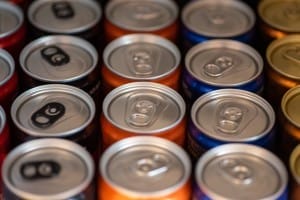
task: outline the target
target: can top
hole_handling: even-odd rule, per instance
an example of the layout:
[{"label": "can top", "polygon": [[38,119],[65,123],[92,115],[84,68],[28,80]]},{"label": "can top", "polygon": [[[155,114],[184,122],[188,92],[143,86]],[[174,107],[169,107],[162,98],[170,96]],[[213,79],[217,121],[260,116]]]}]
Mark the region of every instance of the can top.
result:
[{"label": "can top", "polygon": [[110,21],[113,24],[124,29],[134,31],[142,31],[142,32],[159,30],[168,26],[175,22],[177,20],[179,11],[177,4],[172,0],[146,0],[142,1],[138,0],[113,0],[108,2],[105,9],[105,13],[106,19]]},{"label": "can top", "polygon": [[22,70],[31,77],[37,80],[43,81],[47,83],[66,83],[80,79],[87,76],[97,67],[98,61],[98,55],[97,51],[90,43],[83,39],[73,36],[53,35],[51,36],[47,36],[41,37],[31,42],[21,51],[19,60]]},{"label": "can top", "polygon": [[300,145],[297,145],[293,150],[290,156],[289,163],[289,167],[293,177],[293,178],[295,182],[296,180],[297,184],[300,184]]},{"label": "can top", "polygon": [[82,90],[72,86],[61,84],[49,84],[35,87],[24,92],[16,98],[11,107],[11,114],[13,122],[20,130],[32,136],[45,137],[61,137],[73,135],[85,129],[95,117],[95,105],[93,100],[87,93]]},{"label": "can top", "polygon": [[212,85],[224,87],[242,85],[250,82],[257,79],[261,75],[263,71],[263,61],[261,57],[257,51],[250,46],[238,41],[230,40],[223,40],[215,39],[198,44],[191,48],[187,53],[185,59],[185,68],[192,76],[198,80],[207,84]]},{"label": "can top", "polygon": [[149,80],[158,79],[166,76],[170,74],[178,68],[181,58],[179,50],[173,43],[166,39],[159,36],[154,35],[150,34],[129,34],[114,40],[107,45],[104,50],[103,56],[103,60],[108,69],[114,73],[122,77],[134,80]]},{"label": "can top", "polygon": [[37,139],[21,144],[10,152],[3,163],[2,176],[6,187],[15,195],[22,199],[40,200],[61,199],[68,199],[74,197],[87,188],[92,181],[94,174],[94,167],[92,158],[87,151],[77,144],[63,139]]},{"label": "can top", "polygon": [[299,22],[300,16],[300,4],[298,0],[290,0],[286,1],[278,0],[263,0],[259,2],[258,7],[258,13],[261,19],[270,26],[283,31],[298,33],[300,30]]},{"label": "can top", "polygon": [[103,102],[103,113],[106,119],[115,126],[121,129],[139,134],[153,134],[168,130],[178,125],[184,119],[186,107],[183,98],[174,90],[161,84],[149,82],[133,82],[118,87],[110,92],[105,98]]},{"label": "can top", "polygon": [[0,39],[4,38],[14,33],[21,27],[24,22],[24,15],[22,10],[17,6],[11,3],[7,2],[1,2],[0,0],[0,11],[1,15],[0,22],[1,27],[0,32]]},{"label": "can top", "polygon": [[295,86],[287,91],[283,96],[281,102],[281,110],[286,119],[295,126],[299,128],[300,128],[300,111],[299,107],[300,93],[300,86]]},{"label": "can top", "polygon": [[0,49],[0,86],[3,86],[13,75],[15,71],[15,64],[14,60],[10,54],[6,50],[2,49]]},{"label": "can top", "polygon": [[271,68],[280,74],[286,77],[297,80],[300,80],[300,70],[299,72],[300,64],[300,57],[298,54],[299,49],[300,45],[300,35],[288,35],[283,38],[277,39],[272,42],[267,48],[266,53],[266,58],[268,63]]},{"label": "can top", "polygon": [[173,193],[187,183],[191,173],[191,163],[189,158],[185,151],[174,143],[162,138],[150,136],[137,136],[123,139],[109,147],[102,155],[99,166],[101,175],[105,181],[115,189],[128,196],[142,198],[159,197]]},{"label": "can top", "polygon": [[279,199],[286,189],[288,180],[286,168],[281,161],[271,152],[263,148],[254,145],[242,144],[225,144],[212,149],[206,152],[197,162],[195,171],[196,181],[201,190],[211,199],[225,200],[226,199]]},{"label": "can top", "polygon": [[275,125],[275,114],[273,109],[269,103],[261,97],[254,93],[243,90],[235,89],[221,89],[215,90],[200,96],[193,105],[191,111],[191,118],[194,125],[205,135],[222,141],[231,142],[245,142],[254,141],[263,137],[270,133]]},{"label": "can top", "polygon": [[0,104],[0,135],[4,129],[4,128],[6,125],[6,114],[2,106]]},{"label": "can top", "polygon": [[93,27],[98,24],[101,19],[102,11],[100,5],[96,1],[78,0],[37,0],[30,4],[27,15],[30,23],[35,27],[43,31],[60,34],[73,34],[82,32],[87,31]]},{"label": "can top", "polygon": [[243,1],[231,0],[222,1],[216,0],[204,0],[200,1],[192,1],[186,5],[183,9],[181,17],[183,23],[185,27],[194,32],[200,35],[211,37],[216,37],[220,38],[227,37],[232,37],[247,33],[249,31],[254,27],[256,19],[255,15],[253,11],[247,4],[242,2]]}]

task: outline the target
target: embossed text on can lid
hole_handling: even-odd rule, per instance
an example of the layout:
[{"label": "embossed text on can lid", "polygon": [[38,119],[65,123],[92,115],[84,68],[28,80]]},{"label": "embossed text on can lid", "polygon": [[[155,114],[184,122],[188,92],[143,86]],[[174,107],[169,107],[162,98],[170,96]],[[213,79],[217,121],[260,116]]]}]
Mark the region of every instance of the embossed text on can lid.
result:
[{"label": "embossed text on can lid", "polygon": [[300,128],[300,109],[299,105],[300,95],[300,86],[295,86],[287,91],[283,96],[281,102],[281,111],[282,111],[285,118],[296,127]]},{"label": "embossed text on can lid", "polygon": [[196,181],[199,188],[211,199],[279,199],[286,189],[288,180],[287,171],[281,160],[268,150],[254,145],[244,144],[225,144],[212,149],[206,152],[197,162],[195,171]]},{"label": "embossed text on can lid", "polygon": [[183,23],[185,27],[194,32],[200,35],[211,37],[216,37],[221,38],[228,37],[232,37],[247,33],[249,31],[254,27],[256,18],[254,13],[251,8],[241,1],[233,0],[220,1],[218,0],[203,0],[199,1],[192,1],[186,5],[183,9],[181,17]]},{"label": "embossed text on can lid", "polygon": [[300,33],[299,35],[295,34],[296,35],[289,35],[279,39],[274,40],[267,48],[266,53],[266,57],[269,67],[270,67],[280,74],[286,77],[296,80],[300,80],[300,70],[299,72],[300,64],[300,56],[299,52],[300,48]]},{"label": "embossed text on can lid", "polygon": [[103,113],[107,120],[115,126],[119,128],[130,132],[148,134],[153,134],[171,129],[179,124],[184,119],[186,107],[183,98],[174,90],[161,84],[149,82],[133,82],[118,87],[110,92],[105,98],[103,104]]},{"label": "embossed text on can lid", "polygon": [[191,109],[191,118],[194,125],[204,134],[208,136],[222,141],[231,142],[245,142],[254,141],[265,136],[271,132],[275,125],[275,114],[273,109],[269,103],[261,97],[254,93],[237,89],[220,89],[205,94],[196,100]]},{"label": "embossed text on can lid", "polygon": [[292,174],[294,181],[296,181],[298,185],[299,183],[300,185],[300,145],[297,145],[293,150],[290,156],[289,163],[289,168]]},{"label": "embossed text on can lid", "polygon": [[0,135],[4,129],[5,126],[7,122],[6,119],[6,114],[2,106],[0,104]]},{"label": "embossed text on can lid", "polygon": [[158,79],[166,76],[170,74],[176,70],[179,66],[181,57],[179,50],[173,43],[166,39],[152,34],[129,34],[114,40],[105,47],[103,55],[103,60],[108,69],[114,73],[122,77],[134,80],[149,80]]},{"label": "embossed text on can lid", "polygon": [[102,13],[101,7],[99,5],[96,1],[78,0],[38,0],[30,4],[27,15],[30,23],[34,26],[41,30],[46,31],[51,33],[66,34],[73,34],[82,32],[88,30],[96,25],[100,21]]},{"label": "embossed text on can lid", "polygon": [[95,105],[93,100],[87,93],[82,90],[72,86],[61,84],[49,84],[32,88],[19,95],[14,101],[11,108],[11,114],[13,122],[18,128],[27,134],[34,136],[45,137],[60,137],[69,136],[83,130],[91,123],[95,115]]},{"label": "embossed text on can lid", "polygon": [[263,61],[261,57],[257,51],[250,46],[240,42],[231,40],[219,40],[215,39],[217,40],[212,40],[196,45],[188,51],[185,60],[185,67],[190,74],[199,81],[212,85],[225,87],[242,85],[250,82],[256,79],[262,74],[263,70]]},{"label": "embossed text on can lid", "polygon": [[92,181],[94,174],[94,166],[92,158],[87,151],[77,144],[63,139],[37,139],[21,144],[9,153],[4,162],[2,170],[2,177],[6,187],[17,196],[22,199],[42,200],[57,199],[68,199],[78,194],[86,189]]},{"label": "embossed text on can lid", "polygon": [[297,33],[300,32],[300,27],[299,23],[300,15],[300,2],[296,0],[290,0],[286,1],[278,0],[263,0],[259,2],[258,7],[258,12],[260,19],[261,19],[270,26],[278,29],[284,31]]},{"label": "embossed text on can lid", "polygon": [[97,50],[87,41],[78,37],[63,35],[54,35],[50,36],[45,36],[39,38],[26,45],[21,52],[19,60],[22,69],[26,74],[35,79],[49,83],[65,83],[77,80],[87,76],[97,67],[98,61],[98,57]]},{"label": "embossed text on can lid", "polygon": [[138,198],[151,197],[159,197],[173,193],[187,183],[191,173],[191,164],[188,155],[176,144],[165,139],[151,136],[138,136],[124,139],[114,144],[105,151],[101,158],[99,166],[101,175],[105,181],[115,189],[131,197],[137,196]]},{"label": "embossed text on can lid", "polygon": [[7,50],[1,49],[0,50],[0,86],[3,86],[13,75],[15,71],[15,64],[14,60],[11,55],[11,54],[6,51]]},{"label": "embossed text on can lid", "polygon": [[138,31],[154,31],[159,30],[166,27],[170,25],[176,21],[178,17],[178,8],[176,4],[173,0],[146,0],[142,1],[138,0],[113,0],[108,2],[105,9],[105,14],[107,19],[112,23],[119,27],[123,28],[127,30]]}]

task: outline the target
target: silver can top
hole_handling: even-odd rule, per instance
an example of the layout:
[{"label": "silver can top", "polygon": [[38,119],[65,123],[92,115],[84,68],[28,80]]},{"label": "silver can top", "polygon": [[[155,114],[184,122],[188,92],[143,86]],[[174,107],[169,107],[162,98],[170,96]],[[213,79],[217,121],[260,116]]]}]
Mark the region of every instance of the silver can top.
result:
[{"label": "silver can top", "polygon": [[279,199],[286,189],[288,180],[286,168],[279,158],[269,151],[263,148],[254,145],[242,144],[225,144],[212,149],[206,152],[197,162],[195,172],[195,176],[198,187],[211,199],[225,200],[226,199]]},{"label": "silver can top", "polygon": [[15,195],[21,199],[42,200],[65,199],[70,199],[81,193],[83,191],[91,184],[94,174],[94,164],[92,159],[88,152],[76,143],[61,139],[37,139],[22,144],[18,146],[10,152],[3,163],[2,176],[5,186]]},{"label": "silver can top", "polygon": [[6,119],[6,114],[2,106],[0,104],[0,135],[4,129],[4,127],[5,127],[7,122]]},{"label": "silver can top", "polygon": [[26,45],[21,52],[19,60],[22,70],[29,76],[35,79],[48,83],[65,83],[75,81],[87,76],[97,67],[98,61],[98,54],[96,49],[87,41],[78,37],[74,36],[52,35],[54,36],[45,36],[37,39]]},{"label": "silver can top", "polygon": [[172,128],[178,125],[184,119],[186,108],[183,98],[174,90],[161,84],[149,82],[133,82],[118,87],[110,92],[105,98],[103,102],[103,113],[106,119],[115,126],[121,129],[139,134],[155,134]]},{"label": "silver can top", "polygon": [[215,39],[217,40],[212,40],[196,45],[188,51],[185,60],[185,67],[188,72],[196,79],[207,84],[222,87],[239,86],[251,82],[259,77],[263,72],[263,60],[259,53],[255,49],[248,45],[241,42],[236,41],[232,40],[219,40]]},{"label": "silver can top", "polygon": [[216,38],[232,37],[247,33],[249,31],[254,27],[256,19],[255,14],[251,8],[245,3],[241,1],[235,0],[228,0],[224,1],[214,0],[202,0],[200,1],[192,1],[186,5],[183,9],[181,17],[183,24],[190,30],[200,35],[203,35],[209,37],[218,37]]},{"label": "silver can top", "polygon": [[299,186],[300,182],[300,151],[300,145],[298,144],[293,150],[291,154],[290,153],[289,162],[289,168],[291,172],[293,179]]},{"label": "silver can top", "polygon": [[103,60],[108,69],[114,73],[122,77],[134,80],[151,80],[161,78],[166,76],[170,74],[176,70],[179,66],[181,57],[179,50],[173,43],[168,40],[156,35],[148,34],[129,34],[114,40],[107,45],[104,50],[103,56]]},{"label": "silver can top", "polygon": [[104,152],[100,160],[100,173],[104,180],[115,189],[128,196],[142,198],[159,197],[173,193],[187,183],[190,177],[191,171],[191,163],[188,156],[183,149],[174,143],[162,138],[150,136],[138,136],[124,139],[116,143],[115,143]]},{"label": "silver can top", "polygon": [[208,136],[224,142],[248,142],[257,140],[269,134],[275,126],[275,114],[273,109],[269,103],[266,100],[254,93],[243,90],[235,89],[220,89],[205,94],[198,98],[192,107],[190,115],[193,123],[202,133]]},{"label": "silver can top", "polygon": [[138,31],[154,31],[159,30],[168,26],[175,22],[177,20],[179,11],[177,4],[172,0],[146,0],[142,1],[138,0],[113,0],[108,2],[105,9],[105,13],[106,19],[115,25],[119,27],[127,30]]},{"label": "silver can top", "polygon": [[14,101],[11,108],[11,114],[13,122],[19,129],[29,135],[43,137],[63,137],[75,134],[85,129],[92,121],[95,115],[95,105],[93,100],[87,93],[82,90],[72,86],[61,84],[50,84],[48,85],[44,85],[33,88],[26,91],[17,97]]},{"label": "silver can top", "polygon": [[41,30],[52,33],[65,34],[73,34],[82,32],[90,29],[98,24],[101,19],[102,12],[101,8],[97,2],[92,0],[86,1],[88,0],[37,0],[30,4],[29,8],[27,13],[29,21],[33,26]]},{"label": "silver can top", "polygon": [[1,49],[0,50],[0,86],[3,86],[13,75],[15,71],[15,64],[14,60],[11,55],[11,54],[6,51],[7,50]]}]

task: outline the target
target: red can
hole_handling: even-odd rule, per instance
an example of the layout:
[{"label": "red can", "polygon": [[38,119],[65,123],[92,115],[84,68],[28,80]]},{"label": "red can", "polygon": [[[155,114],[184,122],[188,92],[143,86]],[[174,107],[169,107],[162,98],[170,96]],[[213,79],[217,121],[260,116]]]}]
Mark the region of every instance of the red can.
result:
[{"label": "red can", "polygon": [[21,8],[24,10],[22,11],[26,11],[26,10],[28,6],[31,2],[32,1],[34,0],[7,0],[10,2],[17,5]]}]

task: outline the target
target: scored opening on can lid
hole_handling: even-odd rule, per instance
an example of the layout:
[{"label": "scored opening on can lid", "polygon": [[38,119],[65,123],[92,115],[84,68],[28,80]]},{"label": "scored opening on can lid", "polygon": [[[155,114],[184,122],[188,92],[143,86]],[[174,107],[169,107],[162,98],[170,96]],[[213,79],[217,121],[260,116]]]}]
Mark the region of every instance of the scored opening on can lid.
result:
[{"label": "scored opening on can lid", "polygon": [[185,27],[190,30],[200,35],[211,37],[232,37],[247,33],[249,31],[254,27],[256,19],[254,11],[245,3],[241,1],[235,0],[228,0],[224,1],[214,0],[202,0],[200,1],[192,1],[185,6],[181,14],[181,19]]},{"label": "scored opening on can lid", "polygon": [[105,98],[103,102],[103,113],[105,117],[110,123],[119,128],[130,132],[148,134],[154,134],[171,129],[179,124],[184,119],[186,108],[185,103],[182,97],[174,90],[168,87],[158,83],[146,82],[133,82],[118,87],[110,92]]},{"label": "scored opening on can lid", "polygon": [[179,11],[177,4],[172,0],[146,0],[142,1],[138,0],[113,0],[108,2],[105,9],[105,15],[107,20],[118,27],[123,28],[127,30],[138,31],[154,31],[159,30],[168,26],[175,22],[177,20]]},{"label": "scored opening on can lid", "polygon": [[207,84],[212,85],[225,87],[229,86],[233,86],[242,85],[250,82],[257,79],[263,72],[263,60],[259,53],[255,49],[248,45],[237,41],[225,39],[215,39],[198,44],[191,48],[187,53],[185,57],[185,69],[196,79]]},{"label": "scored opening on can lid", "polygon": [[11,107],[11,115],[13,123],[23,132],[29,135],[43,137],[61,137],[73,135],[83,130],[91,123],[95,116],[95,104],[92,98],[87,93],[80,89],[72,86],[61,84],[49,84],[32,88],[19,95],[14,101]]},{"label": "scored opening on can lid", "polygon": [[91,184],[94,174],[94,164],[92,159],[88,152],[76,143],[61,139],[37,139],[21,144],[10,152],[3,163],[2,176],[4,183],[8,190],[16,196],[16,198],[37,200],[60,199],[69,199],[82,192]]},{"label": "scored opening on can lid", "polygon": [[3,86],[13,75],[15,71],[15,62],[13,58],[10,53],[3,49],[0,49],[0,86]]},{"label": "scored opening on can lid", "polygon": [[101,20],[102,10],[100,6],[96,1],[78,0],[37,0],[30,4],[29,8],[27,13],[29,21],[33,26],[41,30],[46,31],[51,33],[64,34],[73,34],[82,32],[90,29],[98,24]]},{"label": "scored opening on can lid", "polygon": [[115,39],[106,46],[103,53],[103,60],[107,68],[114,73],[122,77],[135,80],[150,80],[162,78],[170,74],[176,70],[179,66],[181,57],[179,50],[172,42],[166,39],[156,35],[150,34],[129,34],[116,39]]},{"label": "scored opening on can lid", "polygon": [[282,161],[269,151],[263,148],[254,145],[244,144],[225,144],[212,149],[206,152],[197,162],[195,172],[195,176],[197,185],[202,192],[211,199],[279,199],[284,193],[287,187],[288,180],[287,171]]},{"label": "scored opening on can lid", "polygon": [[146,197],[162,197],[173,193],[185,185],[189,180],[191,172],[191,163],[189,158],[185,151],[176,144],[165,139],[151,136],[137,136],[133,137],[127,138],[115,143],[106,150],[101,157],[99,166],[101,175],[105,182],[118,191],[131,197],[145,198]]},{"label": "scored opening on can lid", "polygon": [[299,105],[300,97],[300,86],[296,86],[286,91],[281,100],[281,110],[285,118],[296,127],[300,128],[300,109]]},{"label": "scored opening on can lid", "polygon": [[292,174],[292,176],[294,180],[298,184],[300,184],[300,145],[297,145],[293,150],[290,156],[289,163],[289,168]]},{"label": "scored opening on can lid", "polygon": [[49,83],[65,83],[75,81],[87,76],[97,67],[98,61],[98,54],[96,49],[90,43],[85,40],[75,36],[59,35],[53,35],[51,36],[47,36],[41,37],[31,42],[24,47],[20,54],[19,62],[20,61],[21,68],[26,74],[35,79]]}]

